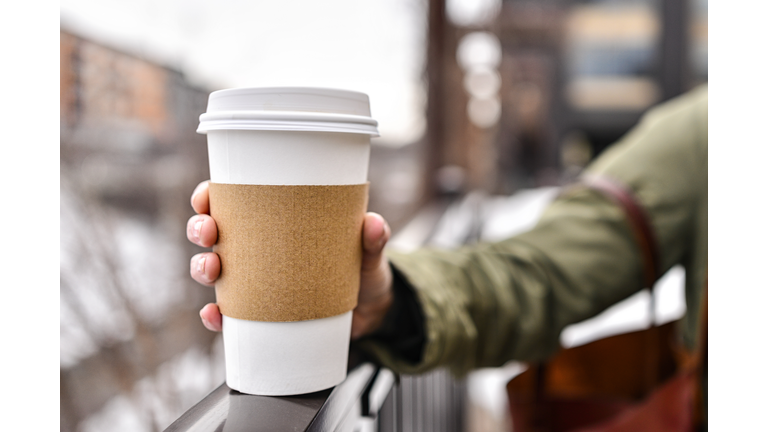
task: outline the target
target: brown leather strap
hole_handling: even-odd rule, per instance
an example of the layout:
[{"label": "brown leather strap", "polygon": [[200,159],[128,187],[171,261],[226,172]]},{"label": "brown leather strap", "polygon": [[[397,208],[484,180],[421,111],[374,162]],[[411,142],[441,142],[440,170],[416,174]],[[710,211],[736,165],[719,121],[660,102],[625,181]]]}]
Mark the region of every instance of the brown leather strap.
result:
[{"label": "brown leather strap", "polygon": [[658,249],[655,235],[646,212],[629,189],[617,181],[604,176],[592,175],[584,175],[581,182],[586,186],[602,193],[620,206],[626,215],[638,245],[643,263],[644,282],[648,288],[652,288],[654,284],[660,275],[660,263]]},{"label": "brown leather strap", "polygon": [[[649,316],[651,328],[656,325],[656,314],[653,287],[659,276],[660,268],[657,244],[653,229],[651,227],[648,216],[632,192],[619,182],[604,176],[592,175],[584,175],[581,182],[587,187],[602,193],[622,208],[633,233],[640,253],[643,266],[643,274],[645,286],[650,290]],[[659,344],[658,335],[652,331],[646,332],[645,355],[646,359],[644,371],[645,380],[650,390],[657,382],[659,372],[657,359],[659,352]]]}]

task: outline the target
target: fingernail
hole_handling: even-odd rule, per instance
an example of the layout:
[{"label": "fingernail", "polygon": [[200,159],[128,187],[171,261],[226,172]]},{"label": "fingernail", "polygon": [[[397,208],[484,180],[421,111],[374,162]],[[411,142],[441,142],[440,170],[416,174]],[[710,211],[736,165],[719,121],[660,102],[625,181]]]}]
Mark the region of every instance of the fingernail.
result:
[{"label": "fingernail", "polygon": [[204,326],[209,330],[211,331],[215,331],[215,330],[210,322],[202,316],[202,313],[200,316]]},{"label": "fingernail", "polygon": [[197,265],[197,269],[198,273],[202,275],[206,280],[208,278],[205,274],[205,265],[206,257],[204,254],[198,261]]},{"label": "fingernail", "polygon": [[194,223],[193,230],[193,235],[196,241],[200,241],[201,232],[203,223],[203,219],[199,219]]}]

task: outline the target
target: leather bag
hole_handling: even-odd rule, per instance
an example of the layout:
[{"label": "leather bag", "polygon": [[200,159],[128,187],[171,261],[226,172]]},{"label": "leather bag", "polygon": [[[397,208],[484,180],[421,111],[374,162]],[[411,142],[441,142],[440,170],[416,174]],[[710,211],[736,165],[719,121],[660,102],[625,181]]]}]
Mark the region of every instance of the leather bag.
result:
[{"label": "leather bag", "polygon": [[[507,385],[513,432],[554,432],[567,431],[590,432],[625,431],[693,431],[701,428],[701,374],[702,362],[706,367],[706,296],[705,292],[700,330],[701,336],[697,351],[687,353],[677,341],[674,322],[656,326],[653,319],[653,301],[651,301],[652,325],[648,329],[605,338],[580,346],[562,350],[544,363],[530,365],[526,371],[512,379]],[[580,185],[599,191],[622,207],[631,226],[643,260],[645,284],[651,289],[658,277],[658,253],[654,234],[644,211],[628,189],[616,182],[603,177],[585,177]]]}]

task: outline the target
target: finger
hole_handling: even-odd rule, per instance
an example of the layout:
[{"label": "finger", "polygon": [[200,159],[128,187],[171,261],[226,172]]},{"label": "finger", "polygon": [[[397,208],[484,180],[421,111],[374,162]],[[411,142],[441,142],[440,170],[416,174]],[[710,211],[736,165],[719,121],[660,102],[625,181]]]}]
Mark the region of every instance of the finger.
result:
[{"label": "finger", "polygon": [[216,243],[218,234],[216,222],[209,215],[197,215],[191,217],[188,221],[186,230],[187,232],[187,238],[193,243],[203,247],[211,247]]},{"label": "finger", "polygon": [[365,215],[363,226],[363,257],[362,268],[363,272],[377,269],[380,265],[383,249],[389,239],[391,231],[388,225],[381,215],[370,212]]},{"label": "finger", "polygon": [[210,181],[204,181],[199,184],[195,189],[192,194],[191,199],[191,204],[196,213],[201,214],[209,214],[209,185]]},{"label": "finger", "polygon": [[390,236],[390,229],[384,218],[375,213],[367,213],[364,219],[363,230],[363,256],[361,270],[361,284],[358,296],[358,306],[357,311],[364,316],[368,313],[367,309],[371,307],[377,308],[382,304],[388,302],[391,295],[391,287],[392,275],[386,258],[383,252],[385,246]]},{"label": "finger", "polygon": [[190,274],[194,280],[206,286],[213,286],[215,281],[219,276],[221,268],[219,256],[214,253],[207,252],[193,256],[190,261]]},{"label": "finger", "polygon": [[212,331],[218,332],[222,331],[222,317],[217,305],[213,303],[209,303],[200,310],[200,316],[203,323],[206,328]]}]

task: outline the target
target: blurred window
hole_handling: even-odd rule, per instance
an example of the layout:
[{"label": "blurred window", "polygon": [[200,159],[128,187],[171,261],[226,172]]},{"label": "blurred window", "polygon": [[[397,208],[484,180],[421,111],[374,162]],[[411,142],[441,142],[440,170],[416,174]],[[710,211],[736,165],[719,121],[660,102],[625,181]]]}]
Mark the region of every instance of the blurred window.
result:
[{"label": "blurred window", "polygon": [[583,110],[641,110],[659,101],[661,91],[654,77],[658,47],[661,34],[661,22],[657,0],[603,0],[574,2],[567,15],[565,29],[566,100],[573,108]]}]

